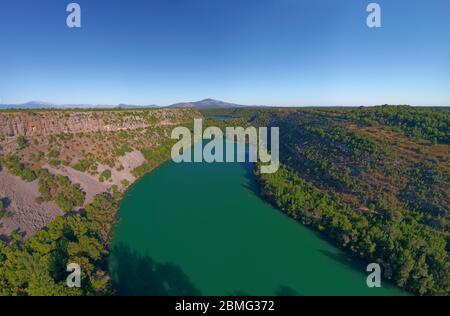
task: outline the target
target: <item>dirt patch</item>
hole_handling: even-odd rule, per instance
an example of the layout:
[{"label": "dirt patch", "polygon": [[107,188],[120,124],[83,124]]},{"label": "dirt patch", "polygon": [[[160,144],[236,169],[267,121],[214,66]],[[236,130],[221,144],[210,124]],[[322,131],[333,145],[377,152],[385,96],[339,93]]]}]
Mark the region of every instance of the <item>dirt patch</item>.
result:
[{"label": "dirt patch", "polygon": [[112,179],[108,180],[109,186],[116,184],[120,189],[122,180],[126,180],[130,183],[134,182],[136,179],[132,172],[135,168],[141,165],[146,161],[144,157],[140,151],[135,150],[132,152],[128,153],[124,156],[118,158],[119,164],[123,166],[123,170],[119,171],[116,169],[112,169],[105,165],[99,164],[98,170],[100,173],[105,170],[111,170],[111,178]]},{"label": "dirt patch", "polygon": [[46,165],[45,168],[47,169],[52,173],[58,175],[66,176],[70,179],[72,183],[76,183],[80,184],[82,190],[86,193],[85,200],[85,204],[90,203],[95,195],[107,191],[108,187],[107,183],[102,183],[98,180],[98,176],[95,176],[87,173],[81,172],[69,167],[63,167],[59,169]]},{"label": "dirt patch", "polygon": [[[31,182],[26,182],[4,170],[0,170],[0,199],[5,202],[6,210],[13,216],[0,219],[2,226],[0,229],[0,235],[8,235],[13,231],[17,230],[23,233],[25,238],[29,237],[36,231],[45,227],[56,217],[65,214],[54,203],[48,202],[40,204],[36,202],[36,198],[40,196],[38,188],[38,180]],[[111,186],[115,184],[121,189],[125,189],[121,183],[125,178],[130,184],[137,179],[131,174],[133,169],[145,162],[145,159],[140,151],[136,150],[119,158],[121,164],[124,168],[120,171],[113,169],[111,171],[111,179],[105,182],[101,182],[98,175],[92,175],[87,173],[81,172],[69,167],[62,167],[58,169],[47,165],[45,166],[52,174],[68,176],[73,183],[79,183],[81,187],[86,193],[86,197],[85,204],[90,203],[95,195],[107,191]],[[109,168],[107,166],[99,165],[99,172]]]},{"label": "dirt patch", "polygon": [[[119,189],[125,189],[122,184],[122,180],[127,180],[131,185],[136,179],[132,173],[132,170],[145,162],[145,158],[140,151],[135,150],[132,152],[128,153],[124,156],[118,159],[124,170],[119,171],[113,168],[100,164],[98,166],[98,174],[94,175],[84,172],[78,171],[70,167],[65,167],[55,168],[48,165],[44,166],[52,173],[69,177],[72,183],[79,183],[83,191],[86,192],[86,197],[85,204],[90,203],[95,195],[109,190],[112,185],[117,185]],[[101,183],[99,174],[106,170],[111,170],[111,178]]]},{"label": "dirt patch", "polygon": [[40,204],[36,203],[35,199],[40,196],[38,189],[38,181],[26,182],[19,178],[10,174],[5,170],[0,170],[0,197],[6,201],[6,210],[13,215],[8,218],[4,218],[0,220],[3,226],[0,230],[0,233],[7,235],[13,231],[18,230],[25,233],[25,238],[29,237],[36,231],[45,227],[56,217],[64,214],[54,203],[44,203]]}]

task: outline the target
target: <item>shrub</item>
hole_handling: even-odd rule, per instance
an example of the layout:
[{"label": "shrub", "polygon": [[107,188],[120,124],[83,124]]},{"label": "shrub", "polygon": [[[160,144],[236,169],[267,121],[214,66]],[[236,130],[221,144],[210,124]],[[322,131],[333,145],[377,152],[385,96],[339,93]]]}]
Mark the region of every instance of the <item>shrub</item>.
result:
[{"label": "shrub", "polygon": [[17,138],[17,142],[20,150],[21,149],[22,149],[28,146],[28,142],[26,138],[22,135],[21,135]]},{"label": "shrub", "polygon": [[119,156],[123,156],[130,152],[134,151],[133,150],[128,144],[125,144],[118,148],[115,148],[115,155],[121,157]]},{"label": "shrub", "polygon": [[36,175],[35,172],[30,169],[20,162],[19,158],[15,155],[7,155],[1,160],[3,164],[9,172],[13,175],[21,177],[24,181],[30,182],[36,179]]},{"label": "shrub", "polygon": [[55,201],[59,208],[60,208],[64,211],[69,211],[78,206],[82,206],[85,198],[84,193],[81,189],[79,184],[73,184],[68,177],[62,176],[56,176],[51,174],[48,170],[44,169],[39,172],[39,191],[41,195],[36,201],[38,202]]},{"label": "shrub", "polygon": [[60,152],[55,150],[51,150],[48,154],[47,156],[51,158],[56,158],[60,156]]},{"label": "shrub", "polygon": [[92,163],[90,161],[86,160],[80,160],[72,167],[75,169],[79,171],[84,172],[88,170],[91,166]]},{"label": "shrub", "polygon": [[107,169],[108,170],[104,170],[101,174],[99,180],[102,182],[106,181],[104,180],[108,180],[110,179],[112,174],[111,175],[111,171]]},{"label": "shrub", "polygon": [[60,165],[61,163],[61,161],[56,159],[53,159],[49,161],[49,164],[52,166],[56,167]]},{"label": "shrub", "polygon": [[107,170],[103,171],[101,175],[106,179],[109,179],[111,176],[111,172],[110,170]]}]

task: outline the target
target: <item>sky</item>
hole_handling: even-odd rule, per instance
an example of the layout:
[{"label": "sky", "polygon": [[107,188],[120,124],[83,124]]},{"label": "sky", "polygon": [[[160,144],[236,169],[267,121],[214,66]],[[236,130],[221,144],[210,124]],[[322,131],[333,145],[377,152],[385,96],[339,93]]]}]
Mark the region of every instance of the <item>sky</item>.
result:
[{"label": "sky", "polygon": [[299,106],[351,106],[385,104],[406,104],[426,106],[450,105],[450,0],[376,0],[381,7],[381,28],[368,28],[366,6],[374,0],[126,0],[78,0],[81,10],[81,28],[68,28],[66,24],[68,0],[0,0],[0,103],[11,104],[37,100],[65,104],[149,104],[168,105],[173,103],[211,98],[248,105]]}]

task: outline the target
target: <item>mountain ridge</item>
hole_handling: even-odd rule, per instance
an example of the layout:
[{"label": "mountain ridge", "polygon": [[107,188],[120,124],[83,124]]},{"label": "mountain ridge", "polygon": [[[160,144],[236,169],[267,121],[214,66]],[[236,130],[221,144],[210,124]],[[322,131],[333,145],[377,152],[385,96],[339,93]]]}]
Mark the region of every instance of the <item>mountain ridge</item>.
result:
[{"label": "mountain ridge", "polygon": [[50,102],[40,101],[29,101],[29,102],[18,104],[0,104],[0,110],[15,109],[86,109],[90,108],[107,109],[111,108],[128,109],[158,108],[163,108],[162,106],[154,105],[155,104],[147,105],[139,105],[125,104],[121,103],[117,105],[105,105],[83,104],[59,104]]},{"label": "mountain ridge", "polygon": [[238,108],[249,107],[249,105],[244,105],[217,100],[210,98],[209,98],[198,101],[186,102],[180,102],[166,106],[162,106],[154,104],[146,105],[137,105],[121,103],[117,105],[105,105],[83,104],[60,104],[42,101],[31,101],[20,104],[0,104],[0,110],[11,109],[59,109],[82,108],[107,108],[130,109],[159,108],[194,108],[198,109],[231,108]]},{"label": "mountain ridge", "polygon": [[220,100],[216,100],[211,98],[207,98],[199,101],[187,102],[176,103],[168,106],[170,108],[191,108],[204,109],[225,108],[239,108],[248,107],[248,105],[244,105],[233,103],[225,102]]}]

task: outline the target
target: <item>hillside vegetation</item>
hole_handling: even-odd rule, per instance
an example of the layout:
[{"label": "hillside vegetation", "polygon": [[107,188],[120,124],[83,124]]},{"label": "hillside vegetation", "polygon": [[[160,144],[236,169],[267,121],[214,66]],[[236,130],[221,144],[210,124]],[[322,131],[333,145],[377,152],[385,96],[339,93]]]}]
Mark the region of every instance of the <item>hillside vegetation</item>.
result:
[{"label": "hillside vegetation", "polygon": [[370,262],[380,263],[385,277],[401,287],[420,295],[450,295],[449,217],[450,207],[449,141],[450,111],[446,109],[430,109],[401,106],[381,106],[372,108],[345,109],[341,108],[323,109],[293,109],[205,111],[205,115],[212,117],[228,117],[225,124],[267,126],[278,126],[280,130],[280,159],[283,167],[275,174],[258,174],[261,194],[280,209],[297,220],[322,232],[337,244],[356,256]]}]

